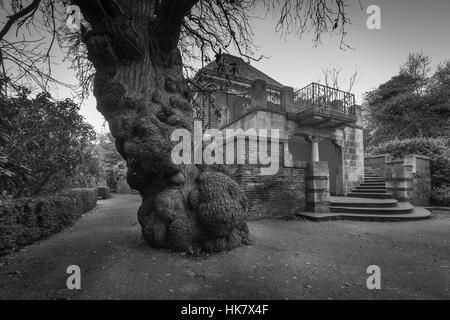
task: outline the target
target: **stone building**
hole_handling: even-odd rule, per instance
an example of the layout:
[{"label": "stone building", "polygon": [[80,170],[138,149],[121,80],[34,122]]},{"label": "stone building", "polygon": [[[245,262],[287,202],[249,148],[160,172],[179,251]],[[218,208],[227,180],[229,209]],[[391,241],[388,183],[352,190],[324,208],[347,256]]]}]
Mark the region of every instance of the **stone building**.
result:
[{"label": "stone building", "polygon": [[[250,203],[252,219],[276,216],[290,216],[307,211],[321,214],[333,211],[333,196],[352,196],[363,182],[365,174],[364,161],[363,131],[361,125],[361,108],[355,104],[355,96],[351,93],[327,87],[314,82],[300,90],[285,86],[252,66],[240,58],[229,55],[222,55],[198,72],[197,78],[205,89],[194,98],[199,110],[197,117],[202,120],[204,129],[241,129],[245,131],[252,129],[278,129],[280,133],[279,160],[280,168],[277,174],[268,176],[259,175],[260,164],[231,165],[231,173],[247,193]],[[238,147],[237,154],[245,154],[248,159],[257,152],[257,147],[251,145],[248,138],[246,145]]]}]

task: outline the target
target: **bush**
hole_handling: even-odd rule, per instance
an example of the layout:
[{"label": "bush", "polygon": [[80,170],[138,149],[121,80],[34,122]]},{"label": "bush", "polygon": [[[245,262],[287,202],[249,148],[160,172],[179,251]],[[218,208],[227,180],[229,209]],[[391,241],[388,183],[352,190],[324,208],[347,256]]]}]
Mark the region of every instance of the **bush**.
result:
[{"label": "bush", "polygon": [[106,186],[101,186],[97,188],[98,190],[98,194],[100,198],[105,199],[110,199],[111,197],[109,188]]},{"label": "bush", "polygon": [[0,192],[4,190],[16,197],[51,195],[64,190],[71,179],[84,181],[101,174],[100,165],[93,156],[91,143],[95,141],[96,135],[93,129],[79,113],[79,105],[68,99],[61,101],[55,101],[47,92],[32,97],[26,89],[22,88],[17,95],[5,96],[0,89]]},{"label": "bush", "polygon": [[7,198],[0,199],[0,255],[16,250],[22,246],[27,245],[56,233],[69,226],[84,213],[94,208],[98,197],[97,189],[75,189],[59,195],[37,198],[21,198],[17,199]]},{"label": "bush", "polygon": [[426,156],[431,158],[431,169],[432,189],[450,186],[450,143],[448,137],[443,137],[441,138],[415,138],[399,140],[394,140],[380,144],[374,147],[369,147],[366,151],[369,155],[392,154],[395,158],[400,158],[405,155],[412,154]]},{"label": "bush", "polygon": [[433,189],[431,197],[432,203],[439,206],[443,206],[450,207],[450,185],[446,187]]},{"label": "bush", "polygon": [[76,199],[77,199],[78,203],[82,203],[82,212],[84,213],[93,209],[96,205],[98,198],[98,192],[97,188],[80,188],[78,189],[73,189],[69,191],[69,192],[65,194],[68,195]]}]

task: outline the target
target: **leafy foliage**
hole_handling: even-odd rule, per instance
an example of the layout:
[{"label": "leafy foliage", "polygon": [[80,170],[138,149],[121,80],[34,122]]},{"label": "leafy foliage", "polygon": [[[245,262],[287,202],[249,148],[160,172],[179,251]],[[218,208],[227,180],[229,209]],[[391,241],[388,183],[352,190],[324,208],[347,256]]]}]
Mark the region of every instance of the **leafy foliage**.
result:
[{"label": "leafy foliage", "polygon": [[95,208],[98,197],[97,189],[74,189],[60,194],[28,198],[22,198],[16,199],[0,197],[0,256],[16,250],[23,246],[45,238],[69,226],[84,213]]},{"label": "leafy foliage", "polygon": [[432,202],[437,205],[450,207],[450,186],[446,186],[448,187],[442,187],[434,189],[432,193],[431,198]]},{"label": "leafy foliage", "polygon": [[117,189],[117,182],[121,180],[123,181],[126,179],[127,171],[127,166],[126,162],[118,152],[115,145],[115,141],[110,132],[99,137],[99,142],[97,146],[95,151],[101,164],[104,175],[106,179],[107,186],[112,190]]},{"label": "leafy foliage", "polygon": [[2,142],[0,146],[0,188],[16,195],[35,195],[55,192],[64,188],[68,178],[74,177],[79,166],[90,157],[89,152],[89,145],[95,138],[95,132],[79,113],[79,106],[69,99],[61,101],[54,101],[48,93],[42,93],[33,98],[29,96],[29,91],[21,87],[16,96],[12,97],[0,96],[0,117],[3,121],[0,129]]},{"label": "leafy foliage", "polygon": [[399,74],[393,77],[387,82],[381,85],[376,89],[365,95],[364,114],[366,145],[371,146],[394,139],[404,139],[414,137],[435,137],[450,135],[450,62],[441,64],[433,76],[428,78],[429,66],[429,58],[421,54],[411,54],[406,64],[401,67]]}]

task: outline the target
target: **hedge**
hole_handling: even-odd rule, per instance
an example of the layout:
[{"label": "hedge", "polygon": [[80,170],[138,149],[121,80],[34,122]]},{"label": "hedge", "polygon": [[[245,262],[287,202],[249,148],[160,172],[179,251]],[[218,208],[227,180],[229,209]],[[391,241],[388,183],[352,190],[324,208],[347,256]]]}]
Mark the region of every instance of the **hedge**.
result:
[{"label": "hedge", "polygon": [[111,197],[110,191],[109,187],[105,186],[101,186],[97,188],[98,190],[98,194],[100,198],[105,199],[110,199]]},{"label": "hedge", "polygon": [[62,194],[47,197],[35,198],[5,199],[0,201],[0,255],[6,254],[16,250],[23,246],[36,242],[62,230],[70,225],[84,213],[93,209],[96,205],[98,194],[97,189],[73,189]]}]

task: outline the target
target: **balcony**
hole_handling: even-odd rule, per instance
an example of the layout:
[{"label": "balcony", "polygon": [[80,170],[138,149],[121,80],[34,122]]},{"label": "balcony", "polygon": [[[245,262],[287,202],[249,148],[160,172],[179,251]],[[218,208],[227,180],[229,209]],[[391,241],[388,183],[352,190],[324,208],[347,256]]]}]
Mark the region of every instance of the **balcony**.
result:
[{"label": "balcony", "polygon": [[317,127],[330,128],[337,127],[349,124],[356,123],[357,119],[355,107],[355,98],[354,94],[329,87],[316,83],[312,83],[294,93],[294,103],[293,110],[287,115],[290,119],[295,120],[298,124]]}]

